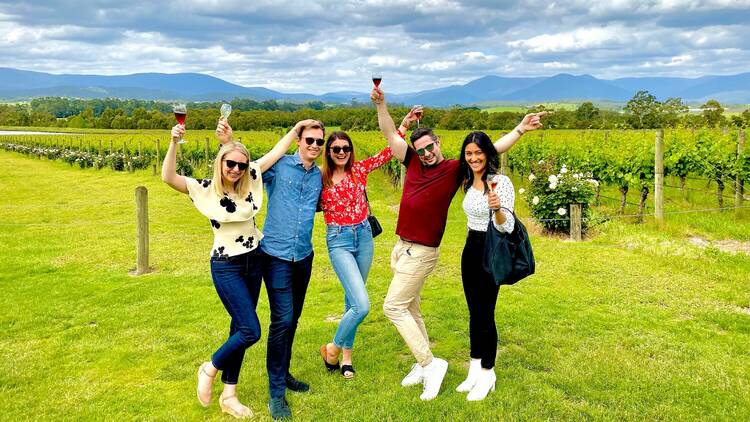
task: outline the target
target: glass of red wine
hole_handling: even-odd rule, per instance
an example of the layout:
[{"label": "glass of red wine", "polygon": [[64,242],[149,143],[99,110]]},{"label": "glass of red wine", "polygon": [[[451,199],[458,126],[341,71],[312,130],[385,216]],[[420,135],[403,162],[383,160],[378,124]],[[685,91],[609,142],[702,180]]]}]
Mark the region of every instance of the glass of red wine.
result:
[{"label": "glass of red wine", "polygon": [[417,119],[417,128],[421,127],[420,126],[420,121],[422,117],[423,113],[423,110],[422,105],[417,104],[412,107],[413,111],[414,109],[414,114]]},{"label": "glass of red wine", "polygon": [[[185,121],[187,113],[186,105],[181,103],[173,105],[173,111],[175,118],[179,124],[184,126]],[[184,139],[180,139],[177,143],[182,144],[186,142]]]},{"label": "glass of red wine", "polygon": [[490,189],[494,191],[496,189],[500,179],[499,174],[491,173],[487,175],[487,181],[489,185]]},{"label": "glass of red wine", "polygon": [[382,72],[380,71],[373,71],[372,74],[372,80],[375,87],[378,88],[382,80]]}]

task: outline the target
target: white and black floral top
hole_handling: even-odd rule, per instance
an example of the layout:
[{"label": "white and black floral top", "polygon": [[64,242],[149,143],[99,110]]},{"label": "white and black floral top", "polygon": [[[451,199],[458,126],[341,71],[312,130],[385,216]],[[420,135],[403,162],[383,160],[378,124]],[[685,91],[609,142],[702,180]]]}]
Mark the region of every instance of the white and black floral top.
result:
[{"label": "white and black floral top", "polygon": [[211,257],[216,258],[226,258],[248,252],[257,248],[263,236],[261,230],[257,228],[254,218],[262,206],[263,197],[261,171],[257,163],[251,161],[247,170],[250,177],[250,190],[247,197],[241,199],[233,198],[226,194],[219,198],[211,187],[211,179],[196,179],[185,177],[189,195],[198,211],[209,219],[214,233],[214,240]]},{"label": "white and black floral top", "polygon": [[[489,223],[490,214],[486,196],[483,191],[477,189],[472,186],[467,191],[462,204],[463,209],[467,216],[468,228],[477,231],[486,231]],[[493,223],[499,231],[510,233],[513,231],[515,221],[513,216],[510,212],[503,208],[514,210],[514,205],[515,195],[512,183],[507,176],[501,175],[500,180],[495,190],[499,197],[501,205],[501,212],[505,213],[506,221],[502,224],[498,224],[493,217]]]}]

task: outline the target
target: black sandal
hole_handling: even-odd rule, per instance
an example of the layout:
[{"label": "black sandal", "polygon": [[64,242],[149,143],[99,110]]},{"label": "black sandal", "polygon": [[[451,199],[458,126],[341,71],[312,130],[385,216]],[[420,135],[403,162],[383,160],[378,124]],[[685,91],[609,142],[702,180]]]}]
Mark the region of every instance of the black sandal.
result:
[{"label": "black sandal", "polygon": [[320,353],[326,368],[330,373],[332,373],[340,369],[340,364],[341,363],[337,362],[334,364],[329,363],[327,360],[327,345],[323,344],[320,349]]},{"label": "black sandal", "polygon": [[[341,372],[342,376],[346,379],[353,379],[355,375],[356,371],[354,370],[353,366],[349,364],[349,365],[346,364],[341,366]],[[350,373],[349,377],[346,373]]]}]

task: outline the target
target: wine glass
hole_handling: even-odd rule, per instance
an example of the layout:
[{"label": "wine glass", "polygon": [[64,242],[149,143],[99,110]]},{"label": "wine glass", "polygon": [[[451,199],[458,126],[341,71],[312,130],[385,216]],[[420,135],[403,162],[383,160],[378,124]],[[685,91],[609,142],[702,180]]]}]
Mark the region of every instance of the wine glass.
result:
[{"label": "wine glass", "polygon": [[228,118],[232,112],[232,108],[231,104],[227,103],[223,103],[221,106],[220,111],[221,116],[224,120],[228,120]]},{"label": "wine glass", "polygon": [[500,180],[500,175],[495,173],[489,173],[487,176],[487,181],[490,187],[490,189],[494,191],[497,187],[498,184]]},{"label": "wine glass", "polygon": [[423,113],[422,105],[417,104],[412,107],[413,111],[415,109],[414,114],[417,119],[417,128],[421,127],[420,126],[420,121],[422,117]]},{"label": "wine glass", "polygon": [[[179,124],[184,126],[185,121],[187,113],[186,105],[181,103],[173,105],[173,111],[175,118]],[[186,142],[183,138],[177,141],[178,144],[183,144]]]},{"label": "wine glass", "polygon": [[372,81],[376,88],[378,88],[382,80],[382,72],[380,71],[373,71],[372,74]]}]

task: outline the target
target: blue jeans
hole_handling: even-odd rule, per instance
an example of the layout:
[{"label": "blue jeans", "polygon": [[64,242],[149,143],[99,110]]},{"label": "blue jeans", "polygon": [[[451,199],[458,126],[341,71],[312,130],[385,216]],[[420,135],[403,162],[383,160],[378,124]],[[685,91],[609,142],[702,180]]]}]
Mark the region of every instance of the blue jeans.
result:
[{"label": "blue jeans", "polygon": [[213,282],[219,297],[231,318],[229,337],[225,342],[212,356],[212,364],[222,371],[222,381],[226,384],[236,384],[237,382],[246,349],[258,341],[262,332],[256,312],[256,307],[260,290],[261,278],[261,264],[259,248],[244,254],[220,259],[212,258],[210,263]]},{"label": "blue jeans", "polygon": [[330,260],[345,292],[344,303],[344,313],[332,342],[338,347],[352,350],[357,328],[369,312],[370,306],[369,300],[365,285],[373,258],[373,241],[371,228],[368,221],[353,225],[343,226],[328,225],[326,238]]},{"label": "blue jeans", "polygon": [[285,396],[286,386],[286,377],[288,373],[291,359],[291,351],[311,274],[314,252],[299,261],[287,261],[262,252],[263,272],[270,309],[270,322],[267,349],[267,369],[269,380],[269,393],[272,398]]}]

